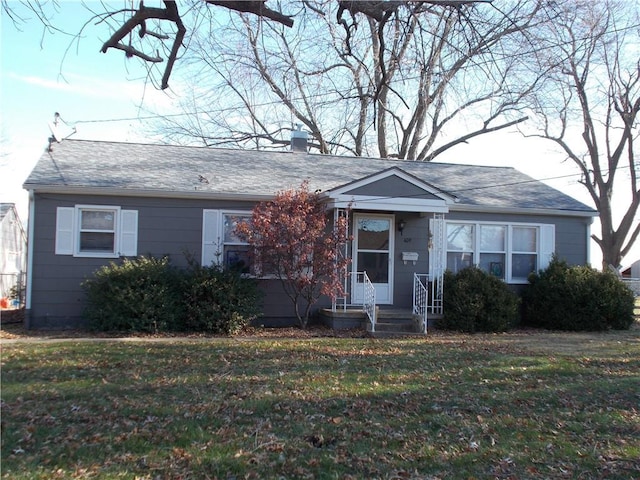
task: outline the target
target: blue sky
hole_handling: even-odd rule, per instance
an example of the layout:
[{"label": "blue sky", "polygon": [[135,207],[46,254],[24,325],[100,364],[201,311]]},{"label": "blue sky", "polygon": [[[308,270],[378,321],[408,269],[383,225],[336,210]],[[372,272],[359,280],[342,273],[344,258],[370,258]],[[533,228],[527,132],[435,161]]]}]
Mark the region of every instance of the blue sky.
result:
[{"label": "blue sky", "polygon": [[[0,164],[0,201],[10,201],[18,203],[21,215],[26,213],[26,196],[21,186],[47,144],[50,133],[48,124],[53,121],[55,112],[59,112],[62,119],[77,130],[73,138],[97,139],[127,141],[140,141],[144,139],[144,123],[135,119],[148,113],[145,108],[170,110],[172,100],[170,96],[151,87],[144,80],[146,71],[137,60],[126,60],[123,52],[113,50],[103,54],[99,51],[106,36],[105,29],[90,27],[79,41],[74,41],[73,36],[57,32],[45,32],[42,24],[31,14],[32,19],[17,26],[3,13],[0,28],[0,138],[1,143]],[[76,33],[91,16],[80,2],[62,2],[54,21],[63,31]],[[61,131],[65,136],[74,130],[61,123]],[[12,5],[22,14],[27,11],[13,1]],[[123,118],[134,119],[129,121],[103,121]]]},{"label": "blue sky", "polygon": [[[145,121],[135,119],[158,113],[176,113],[174,103],[180,92],[180,62],[176,64],[171,83],[172,91],[160,92],[145,82],[146,70],[137,59],[127,60],[121,51],[111,50],[103,54],[100,49],[107,35],[105,27],[89,25],[80,41],[59,32],[44,32],[43,25],[31,14],[31,19],[16,27],[7,15],[1,14],[0,34],[0,202],[16,202],[21,216],[25,222],[28,209],[26,192],[22,189],[22,184],[46,146],[55,112],[59,112],[63,120],[77,128],[73,138],[125,141],[149,141],[149,133],[145,131]],[[576,173],[572,165],[562,162],[563,157],[542,141],[526,140],[514,131],[480,138],[456,148],[441,160],[450,162],[513,166],[539,180]],[[53,22],[63,31],[76,34],[91,15],[80,2],[61,1]],[[578,176],[547,180],[550,185],[590,205],[586,190],[577,183]],[[599,248],[593,244],[591,262],[595,267],[600,265]],[[640,244],[624,261],[625,265],[640,257]],[[71,134],[71,129],[62,125],[62,135]],[[15,2],[9,2],[24,13],[25,9]],[[593,230],[597,232],[598,226],[594,223]]]}]

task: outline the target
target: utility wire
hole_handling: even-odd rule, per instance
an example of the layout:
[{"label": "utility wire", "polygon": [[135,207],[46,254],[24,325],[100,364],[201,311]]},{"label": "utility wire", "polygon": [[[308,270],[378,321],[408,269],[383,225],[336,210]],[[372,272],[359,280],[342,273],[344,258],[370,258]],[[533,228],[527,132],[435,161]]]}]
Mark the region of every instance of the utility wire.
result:
[{"label": "utility wire", "polygon": [[[113,119],[81,120],[72,123],[101,123],[125,121],[150,120],[194,115],[198,113],[203,114],[222,113],[230,111],[237,110],[238,107],[227,107],[213,110],[197,112],[187,112],[181,113],[127,118]],[[572,45],[570,41],[566,41],[536,48],[518,53],[510,53],[502,57],[497,54],[492,54],[492,60],[487,60],[483,62],[473,62],[473,65],[464,66],[460,70],[464,70],[483,65],[496,64],[495,59],[511,58],[521,56],[525,56],[545,50],[568,45]],[[294,98],[290,99],[294,102],[317,98],[327,99],[327,93],[319,93],[305,95],[305,97]],[[640,28],[640,24],[635,24],[626,27],[622,27],[611,30],[606,34],[614,34],[621,33],[628,30]],[[266,107],[279,105],[283,104],[279,99],[252,105],[255,107]],[[417,74],[413,76],[404,76],[403,80],[417,80],[420,78]],[[590,39],[589,35],[573,41],[580,41]],[[436,75],[441,75],[447,71],[433,74]],[[333,103],[332,99],[327,102]]]}]

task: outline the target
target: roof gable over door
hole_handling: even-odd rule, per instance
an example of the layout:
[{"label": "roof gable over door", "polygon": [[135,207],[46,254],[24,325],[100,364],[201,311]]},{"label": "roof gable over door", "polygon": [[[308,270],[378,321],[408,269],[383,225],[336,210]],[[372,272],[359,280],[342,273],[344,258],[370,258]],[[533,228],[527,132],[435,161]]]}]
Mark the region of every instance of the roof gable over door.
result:
[{"label": "roof gable over door", "polygon": [[398,211],[422,211],[447,213],[449,209],[448,205],[455,202],[455,197],[442,191],[397,167],[393,167],[341,186],[324,193],[332,207],[343,208],[350,206],[352,209],[363,210]]}]

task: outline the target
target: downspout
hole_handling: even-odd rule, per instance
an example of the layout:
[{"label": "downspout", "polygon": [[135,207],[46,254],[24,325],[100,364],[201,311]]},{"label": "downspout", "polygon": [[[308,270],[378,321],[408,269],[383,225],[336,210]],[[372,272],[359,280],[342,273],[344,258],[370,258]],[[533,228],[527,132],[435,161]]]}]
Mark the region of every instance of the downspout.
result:
[{"label": "downspout", "polygon": [[35,210],[34,191],[29,189],[29,208],[28,221],[27,244],[27,267],[26,290],[25,314],[24,325],[27,330],[30,329],[31,323],[31,308],[32,288],[33,266],[34,232]]}]

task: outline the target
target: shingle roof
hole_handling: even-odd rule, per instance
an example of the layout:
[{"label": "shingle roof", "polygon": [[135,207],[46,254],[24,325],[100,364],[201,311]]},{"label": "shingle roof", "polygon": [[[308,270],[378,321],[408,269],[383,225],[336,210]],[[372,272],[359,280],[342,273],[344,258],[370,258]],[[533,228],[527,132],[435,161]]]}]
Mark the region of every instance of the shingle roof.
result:
[{"label": "shingle roof", "polygon": [[458,198],[458,206],[488,207],[498,209],[535,209],[565,211],[569,214],[596,214],[593,209],[569,196],[510,167],[495,167],[407,161],[270,151],[258,151],[78,140],[68,139],[59,144],[53,144],[51,152],[45,152],[24,184],[26,189],[44,190],[48,188],[93,189],[98,193],[113,189],[134,194],[138,192],[170,194],[235,195],[269,196],[280,190],[299,186],[302,180],[308,180],[310,189],[326,191],[395,166]]}]

